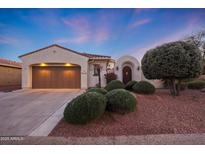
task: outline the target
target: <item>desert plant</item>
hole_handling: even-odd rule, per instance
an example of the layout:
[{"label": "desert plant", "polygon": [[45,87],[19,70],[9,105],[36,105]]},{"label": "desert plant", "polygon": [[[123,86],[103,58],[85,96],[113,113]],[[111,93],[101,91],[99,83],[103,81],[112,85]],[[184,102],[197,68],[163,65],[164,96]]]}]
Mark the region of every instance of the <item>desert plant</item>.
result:
[{"label": "desert plant", "polygon": [[125,89],[128,90],[132,91],[133,89],[132,88],[134,84],[138,83],[139,82],[132,80],[134,81],[130,81],[126,84]]},{"label": "desert plant", "polygon": [[155,87],[150,83],[146,81],[141,81],[139,82],[132,87],[134,92],[144,94],[153,94],[155,91]]},{"label": "desert plant", "polygon": [[128,91],[124,89],[116,89],[114,90],[113,90],[107,93],[106,96],[108,100],[107,105],[107,110],[109,111],[121,113],[125,113],[132,112],[136,110],[136,106],[137,102],[136,98]]},{"label": "desert plant", "polygon": [[106,85],[105,89],[108,91],[110,91],[116,89],[124,89],[125,86],[124,85],[121,81],[117,80],[114,80],[112,81]]},{"label": "desert plant", "polygon": [[95,92],[100,93],[104,95],[107,93],[107,92],[108,91],[103,88],[91,88],[86,91],[88,92]]},{"label": "desert plant", "polygon": [[144,76],[148,79],[161,79],[165,80],[165,79],[169,81],[169,86],[171,94],[175,96],[179,94],[179,92],[177,88],[176,89],[177,80],[178,80],[180,84],[180,80],[190,78],[194,78],[199,76],[202,72],[202,57],[197,46],[190,42],[190,43],[179,41],[175,42],[173,42],[165,44],[150,50],[145,54],[142,60],[142,70],[144,74]]},{"label": "desert plant", "polygon": [[117,75],[115,73],[111,72],[110,73],[106,73],[105,76],[106,82],[107,84],[112,81],[117,79]]},{"label": "desert plant", "polygon": [[196,81],[192,81],[188,83],[187,87],[190,89],[201,89],[205,88],[205,81],[199,80],[194,80]]},{"label": "desert plant", "polygon": [[92,120],[97,118],[101,116],[104,112],[106,107],[106,104],[107,100],[105,96],[99,93],[93,92],[88,92],[83,94],[82,94],[73,99],[66,107],[64,111],[64,118],[67,122],[77,124],[85,124]]}]

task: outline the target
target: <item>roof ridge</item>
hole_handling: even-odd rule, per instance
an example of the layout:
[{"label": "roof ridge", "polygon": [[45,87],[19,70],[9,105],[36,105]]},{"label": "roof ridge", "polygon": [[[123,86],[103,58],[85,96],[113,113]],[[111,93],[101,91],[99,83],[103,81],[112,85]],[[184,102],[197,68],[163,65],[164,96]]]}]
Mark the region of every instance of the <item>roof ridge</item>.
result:
[{"label": "roof ridge", "polygon": [[42,50],[49,48],[53,46],[56,46],[66,50],[68,50],[74,53],[78,54],[82,56],[84,56],[88,58],[92,58],[99,57],[104,58],[102,57],[111,58],[111,56],[101,55],[86,53],[80,52],[67,48],[57,44],[54,44],[47,46],[43,48],[38,49],[28,53],[24,54],[18,57],[22,57],[39,51]]}]

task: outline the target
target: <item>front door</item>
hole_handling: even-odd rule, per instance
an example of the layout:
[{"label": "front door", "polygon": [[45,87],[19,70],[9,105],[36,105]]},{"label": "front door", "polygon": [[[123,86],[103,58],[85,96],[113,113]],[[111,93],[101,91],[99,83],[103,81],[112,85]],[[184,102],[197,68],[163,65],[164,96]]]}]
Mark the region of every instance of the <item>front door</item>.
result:
[{"label": "front door", "polygon": [[123,69],[123,83],[126,84],[130,81],[132,80],[132,71],[130,67],[129,66],[125,66]]}]

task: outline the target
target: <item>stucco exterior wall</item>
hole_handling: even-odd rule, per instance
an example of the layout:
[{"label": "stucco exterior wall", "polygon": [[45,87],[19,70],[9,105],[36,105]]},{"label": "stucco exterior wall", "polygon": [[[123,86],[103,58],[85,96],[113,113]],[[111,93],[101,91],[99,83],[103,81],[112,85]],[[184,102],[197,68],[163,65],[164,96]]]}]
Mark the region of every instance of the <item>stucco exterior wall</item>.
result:
[{"label": "stucco exterior wall", "polygon": [[156,89],[157,88],[164,88],[164,85],[162,80],[150,80],[146,78],[145,77],[143,73],[142,71],[142,78],[141,76],[142,80],[147,81],[154,85]]},{"label": "stucco exterior wall", "polygon": [[95,87],[96,85],[97,83],[98,85],[99,79],[98,81],[98,76],[94,76],[94,64],[98,64],[102,67],[101,74],[101,86],[104,87],[106,86],[106,80],[104,74],[106,74],[106,72],[107,62],[105,61],[98,61],[100,62],[95,62],[89,63],[89,68],[88,83],[88,87]]},{"label": "stucco exterior wall", "polygon": [[130,67],[132,71],[132,80],[140,81],[141,79],[141,69],[139,61],[134,57],[130,56],[123,56],[117,60],[115,67],[115,73],[117,74],[117,78],[118,80],[123,81],[123,73],[122,71],[125,66],[130,66]]},{"label": "stucco exterior wall", "polygon": [[24,56],[19,59],[21,59],[23,63],[22,68],[22,88],[31,88],[32,86],[32,66],[33,64],[46,63],[69,63],[76,64],[80,66],[81,66],[81,89],[86,89],[88,86],[88,58],[72,52],[70,52],[67,50],[56,46],[52,46],[52,47],[44,49],[40,51]]}]

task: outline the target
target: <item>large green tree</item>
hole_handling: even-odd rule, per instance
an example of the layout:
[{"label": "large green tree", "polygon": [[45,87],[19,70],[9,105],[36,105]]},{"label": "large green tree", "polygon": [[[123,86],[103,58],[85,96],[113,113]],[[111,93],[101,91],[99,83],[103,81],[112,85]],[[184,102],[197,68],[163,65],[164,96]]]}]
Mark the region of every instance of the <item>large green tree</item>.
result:
[{"label": "large green tree", "polygon": [[181,41],[176,41],[178,42],[173,42],[164,44],[148,51],[147,52],[144,56],[142,60],[142,70],[144,74],[144,76],[148,79],[161,79],[169,81],[169,85],[171,94],[175,96],[179,94],[179,88],[181,87],[177,88],[176,84],[178,80],[180,84],[181,79],[194,78],[198,76],[202,73],[202,68],[203,66],[202,61],[202,57],[197,46],[194,43]]}]

